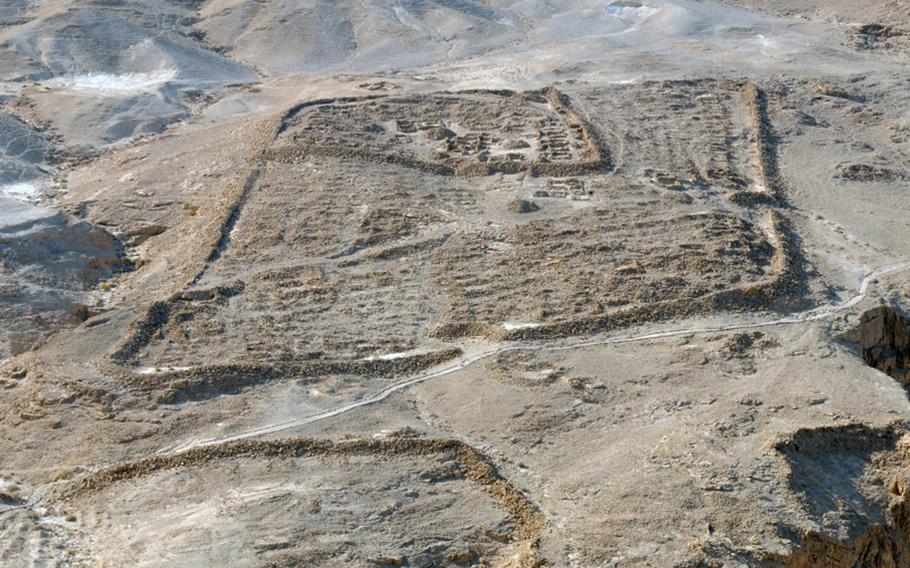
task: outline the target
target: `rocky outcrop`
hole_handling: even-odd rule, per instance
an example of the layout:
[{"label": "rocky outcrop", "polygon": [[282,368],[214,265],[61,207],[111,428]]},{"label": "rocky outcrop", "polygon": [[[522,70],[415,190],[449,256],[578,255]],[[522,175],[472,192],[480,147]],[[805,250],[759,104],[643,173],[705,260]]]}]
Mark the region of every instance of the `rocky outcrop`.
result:
[{"label": "rocky outcrop", "polygon": [[901,316],[893,307],[881,306],[864,313],[860,322],[857,335],[864,361],[869,365],[886,373],[905,384],[910,384],[910,320]]},{"label": "rocky outcrop", "polygon": [[910,566],[910,527],[907,522],[910,517],[910,506],[905,496],[907,488],[905,479],[893,483],[890,489],[894,495],[893,502],[888,512],[888,526],[875,525],[870,527],[854,541],[846,542],[839,542],[816,532],[805,533],[802,547],[789,556],[783,557],[773,555],[764,559],[764,565],[785,568],[903,568]]},{"label": "rocky outcrop", "polygon": [[790,488],[800,495],[818,526],[803,533],[799,548],[784,556],[774,554],[764,557],[762,566],[781,568],[910,568],[910,502],[907,498],[910,480],[907,475],[907,468],[910,463],[910,444],[902,425],[879,429],[860,424],[801,430],[775,446],[790,464]]},{"label": "rocky outcrop", "polygon": [[27,352],[41,345],[55,332],[81,323],[92,314],[101,296],[97,289],[117,274],[129,270],[131,266],[120,241],[103,228],[54,210],[0,197],[0,360]]}]

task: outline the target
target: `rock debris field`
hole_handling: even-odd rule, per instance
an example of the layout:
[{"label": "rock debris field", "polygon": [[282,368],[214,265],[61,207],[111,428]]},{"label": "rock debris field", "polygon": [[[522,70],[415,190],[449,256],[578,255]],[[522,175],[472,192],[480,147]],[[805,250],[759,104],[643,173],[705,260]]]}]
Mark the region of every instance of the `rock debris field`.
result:
[{"label": "rock debris field", "polygon": [[0,6],[0,563],[1,567],[228,566],[248,567],[339,566],[910,568],[910,110],[910,8],[900,1],[656,0],[645,2],[458,0],[403,2],[205,0],[154,2],[11,0]]}]

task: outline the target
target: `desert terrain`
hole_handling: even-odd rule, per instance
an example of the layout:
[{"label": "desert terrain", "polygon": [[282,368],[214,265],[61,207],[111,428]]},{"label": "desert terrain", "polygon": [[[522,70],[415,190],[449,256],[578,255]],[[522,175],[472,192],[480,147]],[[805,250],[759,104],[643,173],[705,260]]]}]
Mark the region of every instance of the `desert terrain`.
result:
[{"label": "desert terrain", "polygon": [[234,567],[348,566],[910,568],[910,6],[902,0],[657,0],[616,2],[585,0],[0,0],[0,567]]}]

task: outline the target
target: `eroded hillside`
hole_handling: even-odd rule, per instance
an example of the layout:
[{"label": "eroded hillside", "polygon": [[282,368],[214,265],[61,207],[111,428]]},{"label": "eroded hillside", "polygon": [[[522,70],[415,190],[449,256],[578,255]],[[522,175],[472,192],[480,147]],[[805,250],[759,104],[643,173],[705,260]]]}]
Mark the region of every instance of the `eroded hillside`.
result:
[{"label": "eroded hillside", "polygon": [[907,298],[910,155],[905,34],[910,14],[896,2],[878,2],[861,11],[842,3],[499,1],[248,2],[244,1],[86,2],[16,0],[0,8],[0,560],[3,566],[615,566],[910,567],[907,515]]}]

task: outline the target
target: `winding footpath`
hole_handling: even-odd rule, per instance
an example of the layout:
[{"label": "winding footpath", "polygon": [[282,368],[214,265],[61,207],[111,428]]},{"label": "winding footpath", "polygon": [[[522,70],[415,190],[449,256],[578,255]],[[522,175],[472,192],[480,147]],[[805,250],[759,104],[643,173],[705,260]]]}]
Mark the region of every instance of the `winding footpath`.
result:
[{"label": "winding footpath", "polygon": [[[876,279],[910,269],[910,260],[883,265],[864,275],[854,295],[841,301],[775,319],[710,326],[699,326],[666,330],[637,335],[616,336],[550,345],[538,342],[519,342],[504,344],[465,356],[447,367],[422,375],[400,381],[385,388],[373,395],[317,414],[271,424],[222,437],[192,440],[178,446],[163,448],[154,455],[177,455],[195,448],[222,444],[277,433],[342,415],[360,408],[380,403],[394,394],[425,382],[452,374],[495,355],[520,350],[551,352],[597,346],[633,343],[666,338],[798,324],[826,319],[856,306],[866,298],[869,287]],[[60,481],[35,488],[26,500],[15,505],[0,507],[0,514],[22,509],[32,509],[38,513],[44,490]]]},{"label": "winding footpath", "polygon": [[863,277],[855,294],[847,299],[781,318],[714,326],[702,326],[666,330],[638,335],[617,336],[551,345],[532,342],[519,342],[504,344],[480,352],[467,355],[447,367],[422,375],[403,380],[387,387],[373,395],[321,413],[271,424],[237,433],[228,436],[191,441],[182,445],[161,450],[158,455],[176,454],[200,447],[215,445],[276,433],[335,417],[363,407],[380,403],[396,393],[425,382],[452,374],[478,362],[499,354],[521,350],[544,352],[561,351],[596,346],[632,343],[672,337],[734,331],[797,324],[825,319],[856,306],[865,299],[869,287],[877,278],[910,269],[910,260],[883,265],[873,270]]}]

